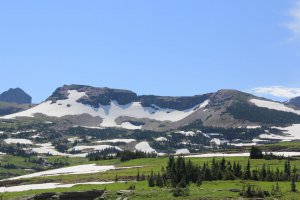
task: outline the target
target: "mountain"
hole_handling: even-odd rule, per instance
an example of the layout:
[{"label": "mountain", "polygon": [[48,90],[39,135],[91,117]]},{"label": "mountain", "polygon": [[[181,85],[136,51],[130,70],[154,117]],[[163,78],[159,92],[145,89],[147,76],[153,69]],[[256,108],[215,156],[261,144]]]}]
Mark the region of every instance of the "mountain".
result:
[{"label": "mountain", "polygon": [[31,104],[32,99],[31,96],[24,92],[22,89],[18,88],[12,88],[7,91],[6,91],[1,94],[0,95],[0,101],[4,102],[20,104]]},{"label": "mountain", "polygon": [[128,90],[124,90],[107,88],[100,88],[82,85],[65,85],[53,91],[55,92],[42,103],[28,110],[3,117],[9,119],[20,117],[38,117],[39,119],[52,120],[62,119],[72,123],[72,125],[100,127],[111,127],[129,129],[137,129],[161,131],[190,126],[195,127],[200,126],[230,128],[261,126],[286,126],[300,122],[300,110],[295,110],[292,106],[257,97],[253,95],[235,90],[220,90],[216,92],[201,95],[181,97],[175,97],[148,95],[144,95],[140,96],[133,92]]},{"label": "mountain", "polygon": [[300,108],[300,97],[296,97],[291,99],[287,102],[290,104],[296,106]]},{"label": "mountain", "polygon": [[14,89],[10,89],[0,94],[0,116],[7,115],[23,111],[30,108],[32,98],[21,89],[20,88],[16,88]]}]

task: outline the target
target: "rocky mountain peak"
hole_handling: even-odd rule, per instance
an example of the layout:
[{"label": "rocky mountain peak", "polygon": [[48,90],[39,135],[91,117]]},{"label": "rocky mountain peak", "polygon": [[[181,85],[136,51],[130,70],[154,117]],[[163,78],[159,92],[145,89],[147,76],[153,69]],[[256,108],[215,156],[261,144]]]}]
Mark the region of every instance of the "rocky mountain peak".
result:
[{"label": "rocky mountain peak", "polygon": [[4,92],[1,94],[0,95],[0,101],[5,102],[21,104],[31,104],[32,102],[32,97],[25,92],[20,88],[10,88],[9,90]]}]

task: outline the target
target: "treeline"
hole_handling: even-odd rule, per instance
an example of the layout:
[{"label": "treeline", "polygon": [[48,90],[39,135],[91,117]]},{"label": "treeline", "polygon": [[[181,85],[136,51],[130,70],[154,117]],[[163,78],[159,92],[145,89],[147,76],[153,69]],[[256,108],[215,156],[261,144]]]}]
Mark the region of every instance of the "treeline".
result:
[{"label": "treeline", "polygon": [[129,160],[141,158],[153,158],[157,157],[157,154],[155,153],[148,153],[140,151],[131,151],[127,150],[121,151],[115,148],[108,148],[100,151],[97,151],[89,153],[86,157],[91,161],[103,160],[107,160],[112,159],[119,158],[121,162],[129,161]]},{"label": "treeline", "polygon": [[23,149],[25,146],[26,145],[18,144],[8,144],[0,143],[0,152],[2,152],[10,155],[26,157],[34,155],[36,155],[37,154],[33,152],[29,152]]},{"label": "treeline", "polygon": [[120,161],[125,162],[123,161],[128,161],[133,159],[144,158],[153,158],[157,157],[157,154],[155,153],[148,153],[140,151],[136,151],[132,152],[133,151],[124,150],[126,151],[122,151],[117,154],[117,155],[120,159]]},{"label": "treeline", "polygon": [[286,159],[291,160],[294,158],[286,157],[283,155],[276,155],[271,152],[267,153],[263,153],[261,149],[257,147],[253,146],[252,145],[250,152],[250,159],[257,159],[274,160],[281,160]]},{"label": "treeline", "polygon": [[117,157],[117,153],[120,151],[115,148],[111,147],[109,148],[108,148],[101,150],[88,153],[88,155],[86,156],[89,160],[90,161],[104,160],[108,160],[113,159]]},{"label": "treeline", "polygon": [[[251,169],[251,163],[248,159],[247,165],[243,166],[238,162],[234,162],[226,161],[224,158],[219,161],[212,159],[211,163],[205,162],[202,166],[194,164],[189,160],[186,162],[184,157],[180,156],[176,159],[170,155],[166,169],[162,169],[161,176],[163,181],[163,185],[171,185],[173,188],[179,185],[182,187],[186,187],[190,183],[195,183],[200,184],[204,181],[223,180],[231,180],[240,179],[245,180],[268,181],[290,181],[294,179],[298,182],[298,171],[295,166],[292,168],[289,160],[285,161],[283,170],[279,170],[279,168],[274,169],[269,166],[263,164],[261,168]],[[149,175],[148,181],[149,183],[153,177],[155,183],[157,182],[158,174]]]},{"label": "treeline", "polygon": [[15,165],[11,163],[0,163],[0,167],[7,169],[17,169],[19,168]]}]

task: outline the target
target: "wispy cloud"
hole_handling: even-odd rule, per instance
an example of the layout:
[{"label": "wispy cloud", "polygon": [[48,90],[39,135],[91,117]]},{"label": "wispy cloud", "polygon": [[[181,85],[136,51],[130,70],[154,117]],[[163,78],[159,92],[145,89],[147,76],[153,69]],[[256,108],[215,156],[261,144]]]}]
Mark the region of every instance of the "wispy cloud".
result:
[{"label": "wispy cloud", "polygon": [[280,86],[271,86],[269,87],[257,87],[252,89],[251,92],[252,93],[259,95],[270,95],[276,97],[285,98],[289,99],[295,97],[300,96],[300,88],[291,88]]},{"label": "wispy cloud", "polygon": [[293,34],[292,40],[296,39],[300,39],[300,0],[295,0],[292,8],[287,13],[290,18],[289,22],[283,23],[283,25],[289,29]]}]

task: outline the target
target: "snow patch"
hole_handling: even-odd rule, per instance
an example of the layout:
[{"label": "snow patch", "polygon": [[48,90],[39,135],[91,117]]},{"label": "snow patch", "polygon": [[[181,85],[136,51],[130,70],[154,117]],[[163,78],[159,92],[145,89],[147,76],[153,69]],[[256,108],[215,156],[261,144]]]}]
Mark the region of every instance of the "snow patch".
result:
[{"label": "snow patch", "polygon": [[136,150],[148,153],[157,153],[156,150],[151,147],[148,142],[141,142],[137,144],[136,144],[135,148]]},{"label": "snow patch", "polygon": [[159,137],[154,139],[157,140],[155,141],[162,142],[167,141],[167,138],[165,137]]},{"label": "snow patch", "polygon": [[261,107],[267,108],[280,111],[289,112],[290,112],[300,115],[300,110],[296,110],[285,105],[281,103],[269,101],[256,99],[251,99],[250,102],[255,104],[256,106]]},{"label": "snow patch", "polygon": [[274,127],[281,130],[285,133],[288,134],[289,134],[290,138],[297,140],[299,140],[300,138],[300,124],[293,124],[292,126],[286,127],[285,128],[281,127]]},{"label": "snow patch", "polygon": [[195,132],[191,131],[177,131],[174,133],[178,133],[186,136],[194,136],[195,134]]},{"label": "snow patch", "polygon": [[16,143],[23,144],[33,144],[32,141],[31,141],[27,139],[8,138],[9,139],[5,139],[4,142],[8,144],[18,144]]},{"label": "snow patch", "polygon": [[39,172],[25,175],[11,178],[5,180],[16,180],[28,178],[39,177],[56,176],[61,175],[80,174],[88,174],[93,173],[104,172],[110,170],[116,169],[115,166],[111,165],[105,166],[99,166],[95,164],[88,164],[84,165],[81,165],[63,168]]},{"label": "snow patch", "polygon": [[33,184],[23,185],[7,187],[0,187],[0,193],[9,192],[17,192],[33,190],[51,189],[60,188],[70,188],[77,185],[98,185],[111,184],[116,182],[84,182],[82,183],[67,184],[55,183],[51,183]]},{"label": "snow patch", "polygon": [[31,148],[32,151],[37,153],[40,154],[50,154],[56,156],[68,156],[72,154],[61,153],[63,152],[58,152],[55,148],[51,143],[44,143],[42,144],[35,144],[40,147]]},{"label": "snow patch", "polygon": [[185,154],[190,154],[190,151],[189,150],[185,148],[186,149],[180,149],[176,150],[176,154],[175,152],[176,155]]},{"label": "snow patch", "polygon": [[209,100],[205,100],[202,104],[200,104],[199,108],[204,108],[208,105],[209,105],[210,100],[209,102]]},{"label": "snow patch", "polygon": [[254,142],[252,143],[234,143],[230,144],[233,146],[240,147],[245,147],[254,146],[258,144]]},{"label": "snow patch", "polygon": [[120,125],[116,127],[118,127],[130,130],[135,130],[142,129],[142,125],[138,126],[134,125],[129,122],[124,122]]},{"label": "snow patch", "polygon": [[261,128],[261,126],[248,126],[245,128],[250,129],[254,129]]}]

